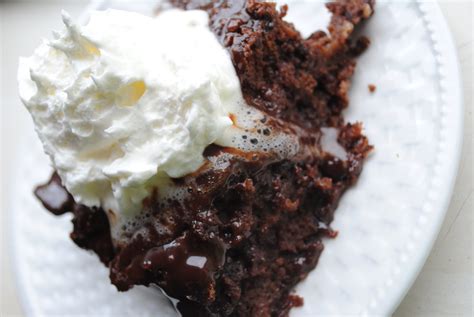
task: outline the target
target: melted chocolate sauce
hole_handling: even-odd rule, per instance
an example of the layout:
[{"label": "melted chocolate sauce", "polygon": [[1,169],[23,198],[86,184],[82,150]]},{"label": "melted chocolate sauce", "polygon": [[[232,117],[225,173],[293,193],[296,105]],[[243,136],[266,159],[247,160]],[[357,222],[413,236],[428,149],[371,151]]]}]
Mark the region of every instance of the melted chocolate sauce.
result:
[{"label": "melted chocolate sauce", "polygon": [[[143,259],[141,266],[142,269],[149,272],[159,280],[158,285],[163,288],[168,296],[179,299],[187,299],[193,301],[206,301],[215,299],[215,275],[217,271],[221,269],[224,264],[226,247],[219,241],[208,242],[200,241],[194,237],[189,232],[183,235],[170,243],[148,250]],[[202,298],[202,289],[207,290],[211,298]]]}]

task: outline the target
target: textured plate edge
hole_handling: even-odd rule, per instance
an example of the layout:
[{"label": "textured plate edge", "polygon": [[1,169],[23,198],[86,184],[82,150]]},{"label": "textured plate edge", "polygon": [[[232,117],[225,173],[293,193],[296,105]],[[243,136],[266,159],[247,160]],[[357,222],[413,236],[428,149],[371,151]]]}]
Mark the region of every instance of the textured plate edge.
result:
[{"label": "textured plate edge", "polygon": [[17,294],[21,308],[21,311],[27,316],[34,316],[33,312],[33,308],[27,294],[27,289],[25,286],[26,283],[23,274],[20,274],[19,263],[18,255],[15,246],[15,232],[14,228],[16,228],[17,218],[11,211],[11,202],[7,200],[7,207],[8,211],[6,215],[7,221],[6,233],[8,240],[7,247],[7,251],[10,258],[8,259],[11,269],[11,273],[13,277],[13,281]]},{"label": "textured plate edge", "polygon": [[[15,246],[15,230],[17,222],[17,217],[12,214],[12,212],[6,212],[6,236],[8,240],[6,245],[7,253],[9,257],[8,261],[11,267],[11,273],[13,277],[13,283],[17,293],[21,309],[25,316],[40,316],[42,315],[35,311],[31,301],[31,297],[28,293],[28,289],[24,274],[20,274],[21,260],[18,255]],[[90,12],[104,8],[108,0],[91,0],[82,11],[77,21],[81,24],[85,23],[89,19]],[[12,203],[8,200],[6,205],[8,210],[11,210]],[[19,173],[15,170],[15,174]]]},{"label": "textured plate edge", "polygon": [[[395,288],[390,286],[397,274],[393,274],[386,279],[385,283],[387,292],[375,299],[375,305],[369,305],[369,309],[361,314],[368,316],[385,316],[392,315],[406,295],[416,280],[432,250],[448,210],[454,190],[461,159],[463,139],[464,121],[463,122],[464,104],[462,94],[462,83],[459,60],[450,29],[437,1],[431,0],[415,0],[421,12],[435,52],[441,91],[440,122],[441,126],[440,137],[438,144],[439,151],[434,166],[434,177],[430,184],[428,192],[428,200],[423,203],[421,214],[417,222],[418,226],[423,224],[426,212],[430,206],[439,211],[435,214],[437,218],[426,223],[427,227],[424,231],[421,254],[413,258],[412,264],[408,265],[410,272],[398,276],[397,283],[405,286]],[[26,290],[26,283],[24,275],[20,274],[20,260],[14,247],[14,229],[17,220],[10,211],[7,215],[7,222],[9,226],[7,234],[8,240],[7,248],[11,256],[10,260],[14,281],[23,311],[26,316],[40,316],[34,309]],[[106,7],[108,0],[93,0],[84,9],[78,20],[82,23],[87,20],[91,11]],[[441,180],[449,180],[445,190],[440,190]],[[407,256],[412,255],[415,250],[406,247]],[[379,303],[383,303],[381,311]],[[449,109],[449,105],[456,105]],[[8,208],[12,204],[8,203]]]},{"label": "textured plate edge", "polygon": [[[423,204],[420,217],[417,222],[418,226],[428,225],[423,235],[419,239],[424,239],[421,254],[413,257],[412,265],[404,266],[411,268],[411,272],[403,274],[396,280],[394,275],[386,279],[386,284],[390,284],[394,281],[405,286],[397,288],[390,287],[392,291],[385,295],[381,301],[385,302],[386,311],[379,311],[375,309],[367,314],[371,316],[375,314],[392,315],[410,290],[425,264],[434,246],[447,213],[452,198],[461,160],[463,139],[464,121],[463,122],[464,105],[462,91],[462,80],[459,60],[453,37],[446,20],[437,1],[415,0],[423,16],[424,22],[431,38],[433,49],[436,55],[441,92],[440,120],[441,128],[438,144],[439,151],[434,166],[434,176],[428,190],[428,199]],[[425,222],[426,215],[431,208],[439,211],[435,213],[437,219],[431,218],[430,222]],[[411,249],[408,245],[406,249],[408,257],[418,250]],[[448,180],[447,184],[442,184],[441,180]],[[438,188],[444,185],[445,191]]]}]

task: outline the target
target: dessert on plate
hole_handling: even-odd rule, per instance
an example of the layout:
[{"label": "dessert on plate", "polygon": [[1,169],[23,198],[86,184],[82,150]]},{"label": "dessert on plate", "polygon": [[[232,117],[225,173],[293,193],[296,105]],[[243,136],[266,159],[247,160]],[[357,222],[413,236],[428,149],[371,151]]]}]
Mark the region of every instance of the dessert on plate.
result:
[{"label": "dessert on plate", "polygon": [[185,316],[286,316],[292,307],[303,305],[303,299],[293,293],[294,287],[314,269],[323,250],[323,239],[337,236],[330,226],[341,195],[359,178],[364,160],[372,148],[363,134],[361,123],[345,123],[342,112],[349,104],[348,93],[357,58],[369,45],[368,38],[353,36],[358,25],[373,14],[374,0],[341,0],[326,4],[332,15],[328,32],[316,31],[308,38],[303,38],[293,25],[284,20],[288,7],[257,0],[172,0],[168,9],[159,11],[156,17],[147,17],[136,13],[114,10],[94,12],[86,26],[77,26],[63,13],[66,30],[40,45],[32,57],[20,61],[19,74],[20,96],[31,114],[46,153],[50,156],[54,172],[50,180],[34,191],[45,207],[56,215],[72,212],[73,230],[70,237],[79,247],[93,251],[110,270],[110,279],[119,291],[125,291],[136,285],[157,287],[172,300],[178,312]]}]

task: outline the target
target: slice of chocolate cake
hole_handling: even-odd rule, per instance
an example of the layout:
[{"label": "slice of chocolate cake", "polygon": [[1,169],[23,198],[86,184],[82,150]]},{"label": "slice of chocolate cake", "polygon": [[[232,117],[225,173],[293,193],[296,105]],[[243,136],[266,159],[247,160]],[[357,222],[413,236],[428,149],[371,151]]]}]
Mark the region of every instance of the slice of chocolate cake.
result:
[{"label": "slice of chocolate cake", "polygon": [[[337,233],[329,227],[343,192],[356,182],[371,147],[361,131],[361,124],[346,124],[341,114],[348,105],[348,93],[351,77],[355,69],[355,58],[365,50],[369,43],[367,38],[351,38],[352,33],[358,24],[373,14],[374,0],[343,0],[326,4],[332,13],[329,34],[318,30],[305,40],[291,23],[284,22],[287,6],[278,10],[273,3],[255,0],[172,0],[176,8],[206,10],[210,19],[210,27],[221,44],[228,51],[240,82],[244,100],[248,106],[248,113],[229,114],[233,128],[243,132],[231,141],[239,146],[208,145],[203,152],[204,162],[198,170],[180,177],[172,177],[166,188],[157,186],[143,200],[142,211],[125,223],[118,221],[113,210],[76,203],[56,173],[47,184],[37,188],[35,193],[47,209],[57,215],[72,211],[74,229],[70,236],[78,246],[94,251],[109,268],[111,281],[122,292],[136,285],[156,286],[175,301],[177,310],[184,316],[287,316],[291,307],[303,305],[303,299],[292,293],[294,287],[314,269],[323,250],[323,238],[335,238]],[[242,119],[247,115],[253,119]]]}]

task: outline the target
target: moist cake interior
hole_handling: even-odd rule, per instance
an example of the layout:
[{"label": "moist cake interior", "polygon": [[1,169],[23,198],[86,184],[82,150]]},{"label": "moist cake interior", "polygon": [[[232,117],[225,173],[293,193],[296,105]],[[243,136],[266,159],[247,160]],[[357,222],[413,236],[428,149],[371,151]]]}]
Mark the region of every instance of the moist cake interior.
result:
[{"label": "moist cake interior", "polygon": [[[294,287],[314,269],[323,250],[323,240],[338,235],[330,227],[339,201],[344,192],[355,183],[362,170],[363,162],[372,148],[363,134],[361,123],[345,123],[342,115],[349,102],[348,93],[356,63],[354,59],[368,47],[369,41],[366,37],[353,38],[353,33],[358,24],[372,15],[374,0],[343,0],[326,4],[332,15],[328,33],[316,31],[307,39],[303,38],[293,25],[284,21],[288,7],[277,8],[273,3],[254,0],[173,0],[172,5],[184,9],[203,9],[209,13],[211,29],[230,55],[239,79],[246,102],[264,113],[260,120],[271,128],[258,132],[267,134],[290,125],[305,149],[293,157],[283,159],[270,153],[243,151],[211,145],[205,150],[206,163],[197,173],[173,180],[176,186],[184,188],[190,195],[183,201],[160,201],[155,194],[144,202],[145,221],[128,235],[125,242],[117,243],[111,240],[109,220],[105,210],[78,205],[62,184],[56,172],[49,182],[37,188],[35,193],[47,209],[57,215],[69,212],[73,214],[73,231],[70,236],[79,247],[94,251],[110,270],[111,281],[122,292],[139,285],[160,287],[168,296],[177,299],[176,307],[183,316],[287,316],[291,307],[303,305],[303,299],[292,293]],[[332,131],[339,147],[343,149],[343,156],[337,156],[321,142],[326,131]]]}]

